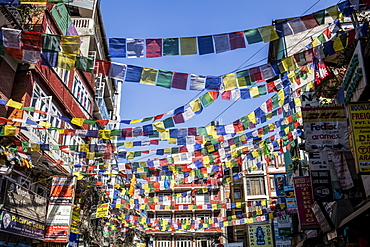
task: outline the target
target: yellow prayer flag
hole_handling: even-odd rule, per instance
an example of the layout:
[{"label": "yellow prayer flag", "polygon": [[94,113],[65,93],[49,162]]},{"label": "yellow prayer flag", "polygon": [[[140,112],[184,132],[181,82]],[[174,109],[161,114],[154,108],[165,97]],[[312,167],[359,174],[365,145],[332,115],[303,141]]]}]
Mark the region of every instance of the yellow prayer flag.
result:
[{"label": "yellow prayer flag", "polygon": [[165,130],[165,131],[159,133],[160,137],[160,139],[161,141],[166,140],[168,141],[170,138],[170,134],[169,130]]},{"label": "yellow prayer flag", "polygon": [[73,71],[75,67],[76,55],[74,54],[70,54],[62,52],[59,52],[58,55],[58,62],[57,67],[63,69],[71,71]]},{"label": "yellow prayer flag", "polygon": [[258,29],[262,38],[265,44],[266,43],[275,40],[279,39],[279,37],[276,31],[272,25],[268,25],[270,26],[259,27]]},{"label": "yellow prayer flag", "polygon": [[172,155],[172,156],[174,163],[176,163],[180,162],[180,156],[178,155]]},{"label": "yellow prayer flag", "polygon": [[131,119],[130,124],[134,123],[138,123],[142,122],[143,119],[134,119],[136,120],[132,120]]},{"label": "yellow prayer flag", "polygon": [[154,123],[153,124],[153,125],[156,129],[158,132],[162,132],[165,131],[165,127],[163,121],[159,121]]},{"label": "yellow prayer flag", "polygon": [[91,160],[95,158],[95,152],[86,152],[86,159],[91,159]]},{"label": "yellow prayer flag", "polygon": [[217,204],[212,204],[212,209],[217,209]]},{"label": "yellow prayer flag", "polygon": [[272,123],[268,125],[269,131],[273,131],[277,128],[276,127],[275,123]]},{"label": "yellow prayer flag", "polygon": [[169,138],[168,141],[169,144],[176,144],[177,142],[177,138]]},{"label": "yellow prayer flag", "polygon": [[242,207],[242,203],[240,202],[236,202],[236,208],[241,208]]},{"label": "yellow prayer flag", "polygon": [[260,156],[258,150],[253,150],[252,152],[252,156],[255,158],[260,158]]},{"label": "yellow prayer flag", "polygon": [[251,87],[249,90],[251,98],[258,98],[260,96],[259,92],[258,87]]},{"label": "yellow prayer flag", "polygon": [[16,136],[17,132],[17,127],[15,126],[9,125],[5,125],[4,128],[4,136]]},{"label": "yellow prayer flag", "polygon": [[124,145],[126,148],[132,148],[133,146],[133,142],[125,142]]},{"label": "yellow prayer flag", "polygon": [[76,54],[77,56],[80,52],[80,47],[81,43],[80,38],[79,36],[71,36],[61,35],[61,45],[63,49],[63,52],[71,54]]},{"label": "yellow prayer flag", "polygon": [[47,0],[21,0],[20,3],[21,4],[37,4],[41,5],[39,4],[45,5],[47,2]]},{"label": "yellow prayer flag", "polygon": [[283,58],[281,63],[282,63],[283,66],[286,71],[294,71],[297,67],[293,58],[294,57],[285,57],[287,58]]},{"label": "yellow prayer flag", "polygon": [[13,99],[9,99],[7,103],[6,102],[6,106],[11,107],[17,109],[21,109],[23,105],[24,104],[11,100]]},{"label": "yellow prayer flag", "polygon": [[214,136],[218,135],[217,134],[215,127],[216,126],[206,126],[206,130],[208,135]]},{"label": "yellow prayer flag", "polygon": [[40,151],[41,150],[40,147],[40,143],[30,143],[30,150],[33,151]]},{"label": "yellow prayer flag", "polygon": [[100,130],[98,131],[99,135],[99,139],[110,139],[111,135],[111,130]]},{"label": "yellow prayer flag", "polygon": [[135,157],[134,156],[134,152],[127,152],[126,155],[126,159],[134,159]]},{"label": "yellow prayer flag", "polygon": [[88,152],[89,150],[89,144],[80,144],[79,147],[81,152]]},{"label": "yellow prayer flag", "polygon": [[294,101],[296,106],[301,106],[302,104],[301,100],[298,96],[298,98],[295,98]]},{"label": "yellow prayer flag", "polygon": [[171,154],[171,152],[172,148],[165,148],[164,150],[164,154]]},{"label": "yellow prayer flag", "polygon": [[252,124],[256,123],[256,117],[254,112],[251,113],[247,115],[247,116],[251,123],[254,123]]},{"label": "yellow prayer flag", "polygon": [[237,84],[236,80],[235,73],[229,73],[231,74],[223,75],[222,78],[223,83],[224,87],[224,90],[227,91],[237,88]]},{"label": "yellow prayer flag", "polygon": [[196,99],[190,102],[189,104],[191,107],[193,112],[196,112],[200,110],[201,108],[201,103],[199,98],[197,99]]},{"label": "yellow prayer flag", "polygon": [[40,121],[38,124],[38,125],[46,128],[50,128],[51,127],[51,123],[47,123],[47,122]]},{"label": "yellow prayer flag", "polygon": [[143,68],[140,80],[140,84],[153,85],[155,85],[155,83],[157,76],[158,71],[157,69],[147,68]]},{"label": "yellow prayer flag", "polygon": [[278,102],[281,107],[284,103],[284,96],[285,98],[284,90],[282,89],[277,92],[277,93],[279,97],[279,98]]},{"label": "yellow prayer flag", "polygon": [[197,49],[196,38],[194,37],[185,37],[180,39],[181,55],[188,55],[197,54]]},{"label": "yellow prayer flag", "polygon": [[316,47],[320,45],[321,44],[318,38],[315,38],[312,42],[312,47]]},{"label": "yellow prayer flag", "polygon": [[85,119],[81,118],[72,118],[71,123],[77,125],[78,126],[82,126],[84,122]]},{"label": "yellow prayer flag", "polygon": [[207,146],[207,150],[210,154],[211,153],[215,151],[216,151],[214,145],[211,145]]},{"label": "yellow prayer flag", "polygon": [[340,51],[344,49],[344,47],[342,41],[341,41],[340,37],[336,37],[332,40],[333,42],[333,47],[335,51]]},{"label": "yellow prayer flag", "polygon": [[334,20],[338,19],[339,15],[338,6],[336,5],[334,5],[328,8],[326,8],[326,11],[333,19]]},{"label": "yellow prayer flag", "polygon": [[209,164],[210,162],[209,156],[204,156],[203,159],[203,164]]}]

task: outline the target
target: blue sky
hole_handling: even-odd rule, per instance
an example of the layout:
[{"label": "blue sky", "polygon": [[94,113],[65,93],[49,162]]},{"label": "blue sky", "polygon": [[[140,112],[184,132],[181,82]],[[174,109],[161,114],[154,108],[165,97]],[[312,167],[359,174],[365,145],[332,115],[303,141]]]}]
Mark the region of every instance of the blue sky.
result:
[{"label": "blue sky", "polygon": [[[300,16],[324,9],[338,3],[338,0],[311,0],[307,1],[287,0],[260,0],[256,1],[246,0],[188,0],[184,1],[178,0],[101,0],[101,6],[106,33],[108,38],[166,38],[199,36],[234,32],[270,25],[273,20]],[[116,62],[157,69],[205,75],[223,75],[234,71],[239,68],[249,68],[266,63],[268,45],[261,43],[246,46],[247,48],[216,54],[165,57],[157,58],[112,59]],[[166,89],[159,87],[124,82],[122,90],[121,119],[138,119],[158,115],[186,104],[193,99],[200,96],[198,91],[186,91],[175,89]],[[221,112],[225,111],[220,117],[224,124],[231,123],[252,111],[273,94],[257,99],[241,100],[233,105],[234,101],[217,100],[214,104],[204,109],[203,113],[194,117],[184,124],[177,125],[176,127],[196,127],[209,125]],[[255,54],[258,49],[262,49],[259,53]]]}]

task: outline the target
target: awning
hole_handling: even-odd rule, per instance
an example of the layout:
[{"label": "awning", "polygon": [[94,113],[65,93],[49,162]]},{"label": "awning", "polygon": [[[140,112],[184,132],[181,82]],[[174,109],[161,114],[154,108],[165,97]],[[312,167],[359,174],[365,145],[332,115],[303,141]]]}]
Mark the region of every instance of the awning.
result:
[{"label": "awning", "polygon": [[359,208],[351,214],[342,220],[339,226],[339,228],[343,226],[355,218],[363,213],[370,208],[370,201],[368,202],[364,205]]}]

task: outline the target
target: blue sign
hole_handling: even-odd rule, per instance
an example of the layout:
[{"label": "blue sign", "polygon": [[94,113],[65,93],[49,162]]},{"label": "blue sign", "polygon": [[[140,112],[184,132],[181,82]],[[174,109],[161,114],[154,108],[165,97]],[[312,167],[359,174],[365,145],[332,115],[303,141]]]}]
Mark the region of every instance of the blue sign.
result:
[{"label": "blue sign", "polygon": [[1,217],[1,219],[0,230],[6,232],[30,238],[42,240],[44,239],[45,229],[45,225],[26,218],[22,217],[6,212],[2,212]]}]

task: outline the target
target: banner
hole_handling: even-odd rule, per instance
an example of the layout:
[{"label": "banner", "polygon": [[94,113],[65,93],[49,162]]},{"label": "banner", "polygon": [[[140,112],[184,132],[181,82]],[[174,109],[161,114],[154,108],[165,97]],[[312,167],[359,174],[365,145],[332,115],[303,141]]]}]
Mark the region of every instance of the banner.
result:
[{"label": "banner", "polygon": [[248,225],[248,236],[249,246],[273,247],[273,236],[271,226],[270,224],[262,224],[258,225],[250,224],[252,225]]},{"label": "banner", "polygon": [[312,211],[311,207],[313,203],[313,198],[311,184],[311,180],[309,176],[305,176],[303,177],[294,177],[293,179],[294,185],[294,189],[296,197],[298,212],[299,222],[303,229],[316,229],[319,227],[315,216]]},{"label": "banner", "polygon": [[68,242],[72,212],[72,206],[74,195],[75,178],[71,178],[54,176],[51,188],[49,205],[47,217],[46,222],[45,242]]},{"label": "banner", "polygon": [[357,166],[357,172],[362,173],[366,172],[370,172],[370,110],[370,103],[350,103],[348,108],[349,112],[349,116],[352,133],[353,146],[355,155],[355,159]]},{"label": "banner", "polygon": [[13,234],[22,236],[35,239],[43,240],[44,238],[45,229],[45,225],[41,224],[29,219],[5,212],[2,212],[1,217],[1,221],[0,230],[6,232]]},{"label": "banner", "polygon": [[98,205],[96,212],[96,218],[100,218],[107,217],[109,214],[109,203],[106,203]]},{"label": "banner", "polygon": [[333,150],[338,151],[350,151],[348,136],[347,121],[347,117],[345,113],[344,106],[332,105],[333,106],[310,107],[302,108],[303,123],[305,132],[304,131],[305,141],[305,151],[312,152],[316,152]]}]

